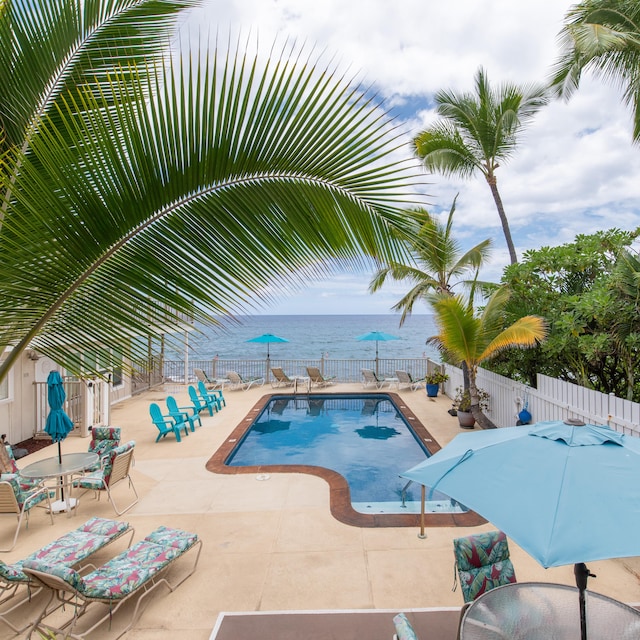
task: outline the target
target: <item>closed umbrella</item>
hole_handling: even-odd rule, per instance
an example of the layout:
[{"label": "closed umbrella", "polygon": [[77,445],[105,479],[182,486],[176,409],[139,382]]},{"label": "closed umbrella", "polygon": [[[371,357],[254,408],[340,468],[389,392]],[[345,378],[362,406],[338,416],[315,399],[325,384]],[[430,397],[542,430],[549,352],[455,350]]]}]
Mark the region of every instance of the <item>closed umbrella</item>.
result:
[{"label": "closed umbrella", "polygon": [[378,345],[379,341],[384,341],[399,340],[400,338],[396,336],[383,332],[379,331],[371,331],[367,333],[356,337],[356,340],[363,341],[375,341],[376,345],[375,367],[376,377],[379,373],[378,368],[378,352]]},{"label": "closed umbrella", "polygon": [[569,424],[555,421],[458,435],[451,443],[425,461],[400,475],[407,478],[446,494],[489,520],[545,567],[573,564],[580,596],[581,638],[587,638],[584,598],[589,572],[584,562],[640,555],[640,460],[640,439],[601,426]]},{"label": "closed umbrella", "polygon": [[[62,463],[61,442],[74,427],[73,422],[63,409],[66,394],[64,390],[62,376],[56,371],[51,371],[48,376],[47,381],[47,399],[50,409],[49,413],[47,416],[44,431],[49,434],[54,442],[57,442],[58,448],[58,460],[60,464]],[[64,490],[62,487],[61,492],[62,501],[64,502]]]},{"label": "closed umbrella", "polygon": [[284,343],[289,342],[289,340],[275,335],[270,333],[267,333],[251,339],[246,340],[246,342],[251,342],[258,343],[267,344],[267,360],[270,356],[269,348],[271,343]]}]

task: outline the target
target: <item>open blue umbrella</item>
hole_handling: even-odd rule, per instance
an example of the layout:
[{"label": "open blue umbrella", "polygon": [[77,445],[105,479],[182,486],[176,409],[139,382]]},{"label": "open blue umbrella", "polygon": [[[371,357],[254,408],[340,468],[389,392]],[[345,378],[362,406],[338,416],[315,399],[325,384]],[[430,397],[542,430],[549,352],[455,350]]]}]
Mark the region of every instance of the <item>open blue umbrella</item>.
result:
[{"label": "open blue umbrella", "polygon": [[367,333],[356,337],[356,340],[363,341],[375,341],[376,345],[375,366],[375,370],[377,376],[378,374],[378,345],[379,341],[384,341],[399,340],[400,338],[396,336],[383,332],[379,331],[371,331]]},{"label": "open blue umbrella", "polygon": [[520,426],[458,435],[449,444],[425,461],[403,473],[404,477],[446,494],[489,520],[545,567],[573,564],[579,590],[582,638],[586,638],[586,619],[584,615],[584,594],[590,574],[584,562],[640,555],[640,460],[640,438],[621,434],[602,426],[569,424],[561,422],[542,422],[529,426]]},{"label": "open blue umbrella", "polygon": [[267,344],[267,360],[270,356],[269,350],[270,343],[285,343],[290,341],[288,340],[270,333],[267,333],[251,339],[246,340],[246,342],[253,342],[258,343]]},{"label": "open blue umbrella", "polygon": [[63,407],[66,396],[61,375],[56,371],[51,371],[48,376],[47,381],[47,398],[50,409],[44,429],[51,437],[53,441],[58,443],[58,454],[59,462],[62,463],[61,445],[61,441],[65,439],[68,434],[74,427],[73,422],[63,409]]}]

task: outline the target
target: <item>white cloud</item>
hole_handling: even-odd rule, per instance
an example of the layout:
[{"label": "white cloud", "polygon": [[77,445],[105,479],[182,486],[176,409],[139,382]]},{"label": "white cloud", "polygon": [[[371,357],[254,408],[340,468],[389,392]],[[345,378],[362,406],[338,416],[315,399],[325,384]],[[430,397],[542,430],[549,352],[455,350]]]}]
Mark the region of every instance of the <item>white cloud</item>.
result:
[{"label": "white cloud", "polygon": [[[407,131],[413,136],[436,118],[431,108],[434,91],[444,88],[470,92],[477,67],[484,66],[492,83],[508,81],[523,84],[545,81],[558,54],[557,36],[572,0],[553,0],[525,3],[508,0],[449,0],[445,3],[408,0],[392,3],[385,0],[322,0],[204,0],[202,7],[192,12],[185,25],[192,39],[197,31],[252,35],[266,48],[276,37],[313,45],[367,84],[374,83],[389,108],[411,105],[415,111],[405,113]],[[519,255],[527,249],[573,241],[575,235],[613,227],[632,229],[640,224],[640,149],[631,145],[631,117],[617,90],[585,74],[579,90],[568,103],[555,101],[537,115],[511,161],[499,169],[498,183]],[[455,222],[456,235],[466,247],[493,236],[495,247],[492,265],[483,276],[498,280],[508,257],[499,220],[488,186],[481,177],[466,182],[435,176],[428,176],[430,200],[434,211],[447,211],[456,193],[460,193]],[[345,274],[292,293],[288,300],[266,309],[267,313],[385,313],[406,290],[397,284],[372,297],[367,290],[370,274]]]}]

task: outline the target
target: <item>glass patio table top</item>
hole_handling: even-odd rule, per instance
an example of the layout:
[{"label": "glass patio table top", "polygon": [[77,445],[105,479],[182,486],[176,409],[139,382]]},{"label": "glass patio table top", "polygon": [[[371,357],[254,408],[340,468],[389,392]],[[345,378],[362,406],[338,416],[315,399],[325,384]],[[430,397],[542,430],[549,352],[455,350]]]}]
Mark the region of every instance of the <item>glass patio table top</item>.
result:
[{"label": "glass patio table top", "polygon": [[[483,594],[470,604],[463,617],[460,627],[460,640],[531,640],[543,638],[553,638],[557,640],[581,640],[579,601],[578,587],[550,583],[524,582],[497,587]],[[614,599],[586,590],[587,638],[615,638],[619,640],[630,640],[640,638],[640,611]]]},{"label": "glass patio table top", "polygon": [[20,474],[27,478],[49,478],[59,476],[65,476],[80,471],[97,463],[99,458],[97,454],[86,452],[70,453],[61,455],[61,462],[57,456],[44,459],[33,463],[20,470]]}]

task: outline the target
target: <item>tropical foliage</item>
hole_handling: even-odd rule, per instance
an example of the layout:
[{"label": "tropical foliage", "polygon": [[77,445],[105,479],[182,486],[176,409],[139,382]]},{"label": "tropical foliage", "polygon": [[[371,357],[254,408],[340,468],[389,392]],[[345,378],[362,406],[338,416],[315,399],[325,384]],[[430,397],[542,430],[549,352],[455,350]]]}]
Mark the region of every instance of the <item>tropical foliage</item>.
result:
[{"label": "tropical foliage", "polygon": [[496,89],[491,87],[485,71],[480,67],[475,77],[475,93],[460,93],[444,90],[437,92],[434,98],[440,120],[419,134],[414,141],[416,153],[428,170],[439,172],[446,176],[472,177],[476,173],[483,175],[490,188],[499,216],[512,263],[517,263],[517,256],[509,225],[497,184],[496,169],[510,159],[515,151],[520,134],[539,109],[548,102],[547,90],[541,85],[522,86],[507,83]]},{"label": "tropical foliage", "polygon": [[452,227],[456,204],[455,199],[449,211],[446,223],[442,224],[435,215],[431,215],[424,207],[407,211],[407,217],[412,229],[410,236],[405,241],[411,259],[411,263],[392,262],[380,268],[374,275],[370,283],[369,289],[372,293],[378,291],[388,279],[410,282],[413,286],[394,306],[393,310],[402,312],[400,326],[412,312],[417,301],[426,302],[432,292],[453,294],[456,286],[460,284],[470,287],[476,282],[478,269],[486,262],[490,254],[491,240],[487,239],[477,244],[463,254],[458,241],[452,235]]},{"label": "tropical foliage", "polygon": [[630,399],[640,400],[640,390],[636,372],[640,364],[640,335],[639,308],[640,260],[630,248],[640,229],[630,232],[613,229],[589,235],[578,235],[574,241],[558,247],[545,247],[525,253],[521,263],[507,268],[502,280],[513,291],[505,309],[508,320],[512,322],[523,315],[534,314],[544,316],[550,324],[548,339],[534,352],[505,352],[487,364],[487,368],[534,386],[538,373]]},{"label": "tropical foliage", "polygon": [[627,105],[632,105],[634,118],[633,141],[640,142],[640,4],[635,0],[584,0],[571,8],[567,14],[561,36],[562,53],[553,70],[551,84],[559,96],[569,98],[579,86],[583,71],[588,70],[603,79],[623,88],[623,97]]},{"label": "tropical foliage", "polygon": [[[333,265],[362,266],[366,255],[385,262],[404,259],[399,230],[406,226],[398,203],[411,201],[418,172],[414,159],[397,153],[402,141],[378,106],[334,69],[286,44],[266,58],[239,47],[219,46],[177,54],[166,47],[179,12],[195,3],[189,0],[28,0],[0,4],[0,161],[0,352],[11,346],[0,368],[0,381],[24,348],[31,347],[75,372],[97,372],[108,366],[112,355],[127,353],[139,361],[147,357],[146,338],[181,329],[185,317],[210,323],[214,317],[249,308],[273,296],[275,282],[299,286],[306,278],[328,273]],[[82,356],[94,352],[92,362]]]},{"label": "tropical foliage", "polygon": [[478,366],[506,350],[516,348],[532,348],[544,340],[547,333],[546,321],[538,316],[530,315],[520,318],[510,325],[505,326],[504,309],[510,295],[509,289],[503,286],[493,293],[479,313],[475,312],[472,302],[458,295],[454,296],[439,294],[434,294],[431,300],[439,333],[429,339],[428,343],[435,345],[455,363],[464,363],[468,370],[469,381],[470,411],[481,428],[495,428],[494,424],[482,411],[480,394],[476,382]]}]

